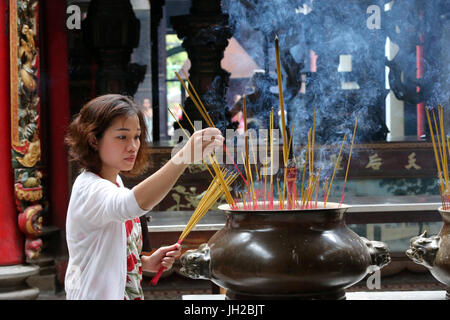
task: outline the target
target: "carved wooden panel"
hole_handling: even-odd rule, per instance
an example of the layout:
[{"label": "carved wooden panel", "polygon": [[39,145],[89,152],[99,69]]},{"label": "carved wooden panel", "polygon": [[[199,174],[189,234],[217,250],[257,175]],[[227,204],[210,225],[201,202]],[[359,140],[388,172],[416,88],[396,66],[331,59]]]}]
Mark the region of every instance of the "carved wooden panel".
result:
[{"label": "carved wooden panel", "polygon": [[44,191],[42,185],[42,180],[44,173],[41,163],[41,131],[40,80],[39,29],[39,0],[10,0],[10,59],[11,91],[11,139],[12,165],[14,170],[16,203],[19,215],[18,220],[19,227],[26,236],[25,251],[27,258],[36,259],[39,255],[42,248],[42,240],[38,238],[42,232],[42,219]]}]

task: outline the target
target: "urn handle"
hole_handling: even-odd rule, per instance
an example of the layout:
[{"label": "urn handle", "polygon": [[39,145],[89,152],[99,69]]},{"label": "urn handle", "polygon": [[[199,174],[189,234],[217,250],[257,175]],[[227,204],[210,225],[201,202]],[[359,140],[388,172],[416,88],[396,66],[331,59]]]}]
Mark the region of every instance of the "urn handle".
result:
[{"label": "urn handle", "polygon": [[193,279],[205,279],[209,280],[211,272],[210,271],[210,249],[207,243],[203,243],[196,249],[188,250],[182,255],[180,259],[182,266],[180,269],[181,273],[186,276]]},{"label": "urn handle", "polygon": [[377,241],[371,241],[363,237],[361,237],[367,248],[369,252],[371,259],[371,264],[368,268],[368,272],[371,273],[382,268],[390,263],[391,259],[387,245],[383,242]]},{"label": "urn handle", "polygon": [[411,238],[410,243],[410,248],[405,252],[407,256],[417,264],[421,264],[430,269],[434,267],[436,258],[436,254],[439,249],[441,238],[440,236],[436,236],[427,237],[427,230],[424,233],[418,236]]}]

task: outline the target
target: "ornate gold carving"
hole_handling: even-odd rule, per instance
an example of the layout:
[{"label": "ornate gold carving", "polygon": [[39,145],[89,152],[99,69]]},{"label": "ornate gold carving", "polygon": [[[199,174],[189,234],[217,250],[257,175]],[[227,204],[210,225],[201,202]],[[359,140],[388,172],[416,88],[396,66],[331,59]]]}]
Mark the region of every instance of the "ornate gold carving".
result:
[{"label": "ornate gold carving", "polygon": [[15,187],[16,197],[20,200],[24,200],[30,202],[34,202],[42,199],[43,194],[42,187],[43,186],[39,186],[34,188],[26,188],[21,184],[16,182]]},{"label": "ornate gold carving", "polygon": [[35,169],[41,159],[40,130],[39,63],[39,49],[37,45],[39,6],[38,0],[10,0],[10,30],[11,118],[11,134],[12,160],[15,173],[15,191],[17,208],[19,212],[18,221],[19,227],[26,237],[24,252],[28,258],[35,259],[39,257],[42,247],[42,240],[38,238],[42,232],[43,206],[37,202],[43,199],[43,188],[41,184],[42,172]]},{"label": "ornate gold carving", "polygon": [[11,57],[11,132],[13,153],[20,164],[26,167],[33,167],[40,159],[41,154],[39,136],[40,102],[38,86],[39,66],[39,51],[36,45],[36,38],[38,27],[38,0],[10,0],[10,19],[11,23],[10,30]]}]

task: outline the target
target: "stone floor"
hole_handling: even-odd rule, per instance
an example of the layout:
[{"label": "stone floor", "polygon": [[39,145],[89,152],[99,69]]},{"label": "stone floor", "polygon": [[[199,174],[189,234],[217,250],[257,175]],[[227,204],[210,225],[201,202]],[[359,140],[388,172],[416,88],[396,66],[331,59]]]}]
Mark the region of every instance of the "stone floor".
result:
[{"label": "stone floor", "polygon": [[[188,279],[175,273],[166,278],[161,278],[157,286],[153,287],[149,283],[151,279],[150,277],[144,277],[143,283],[144,297],[145,300],[181,300],[183,295],[197,295],[218,293],[218,287],[213,286],[211,282],[203,280],[194,280]],[[38,295],[38,300],[65,300],[65,292],[55,293],[51,291],[43,291]]]},{"label": "stone floor", "polygon": [[[143,283],[144,297],[147,300],[180,300],[186,295],[210,295],[219,293],[219,287],[206,280],[196,280],[188,279],[174,272],[174,273],[164,278],[161,278],[157,286],[153,287],[150,284],[151,277],[144,277]],[[381,286],[380,290],[368,290],[365,279],[345,291],[351,293],[360,292],[360,295],[364,295],[364,292],[390,292],[407,291],[411,292],[416,291],[440,291],[445,290],[445,286],[435,280],[430,273],[417,274],[417,273],[402,272],[401,274],[394,277],[388,277],[382,278],[380,282]],[[55,293],[50,291],[42,291],[37,300],[65,300],[65,292]]]}]

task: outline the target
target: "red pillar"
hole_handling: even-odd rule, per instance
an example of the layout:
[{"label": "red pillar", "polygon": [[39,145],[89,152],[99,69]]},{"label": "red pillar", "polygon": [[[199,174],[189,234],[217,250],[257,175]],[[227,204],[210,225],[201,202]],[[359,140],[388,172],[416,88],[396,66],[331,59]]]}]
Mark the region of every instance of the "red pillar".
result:
[{"label": "red pillar", "polygon": [[[420,33],[420,44],[416,46],[416,60],[417,76],[416,74],[417,79],[422,79],[424,75],[424,53],[423,49],[424,39],[424,33]],[[425,134],[425,105],[422,101],[422,103],[417,104],[416,108],[417,110],[417,137],[419,140],[421,136]],[[423,14],[421,11],[419,15],[419,20],[423,20]],[[420,87],[417,87],[417,92],[420,93]]]},{"label": "red pillar", "polygon": [[69,198],[69,182],[68,157],[64,143],[64,137],[70,121],[69,89],[68,82],[68,51],[66,21],[66,1],[44,1],[45,19],[44,29],[45,35],[46,56],[41,58],[45,58],[48,69],[47,89],[48,100],[49,124],[50,125],[49,132],[50,141],[49,156],[49,175],[50,207],[52,219],[51,223],[61,229],[65,230],[66,215]]},{"label": "red pillar", "polygon": [[24,262],[24,257],[23,253],[24,247],[23,236],[18,227],[18,215],[16,211],[13,189],[13,174],[11,158],[11,127],[10,104],[10,68],[8,23],[7,18],[9,14],[8,9],[8,1],[0,1],[0,193],[1,197],[0,206],[0,266],[20,264]]},{"label": "red pillar", "polygon": [[[421,136],[425,134],[425,105],[422,101],[422,103],[417,104],[417,137],[419,140]],[[419,45],[416,48],[417,71],[417,79],[419,79],[423,78],[423,74],[424,70],[423,65],[423,46]],[[420,90],[420,87],[417,87],[417,91],[419,94]]]}]

